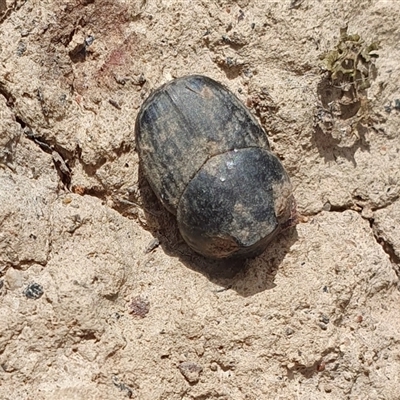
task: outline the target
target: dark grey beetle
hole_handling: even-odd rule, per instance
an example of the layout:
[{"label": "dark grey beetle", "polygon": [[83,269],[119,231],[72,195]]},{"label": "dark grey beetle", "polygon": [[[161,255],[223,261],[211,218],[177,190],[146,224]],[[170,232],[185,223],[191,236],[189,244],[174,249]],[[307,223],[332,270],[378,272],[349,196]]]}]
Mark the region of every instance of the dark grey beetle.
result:
[{"label": "dark grey beetle", "polygon": [[265,250],[270,240],[293,220],[295,205],[289,178],[280,161],[271,151],[265,132],[250,113],[231,92],[217,82],[204,76],[194,75],[176,79],[162,86],[151,94],[141,108],[136,121],[136,143],[145,176],[156,195],[165,207],[176,216],[181,235],[191,248],[204,256],[213,258],[246,257],[256,256]]}]

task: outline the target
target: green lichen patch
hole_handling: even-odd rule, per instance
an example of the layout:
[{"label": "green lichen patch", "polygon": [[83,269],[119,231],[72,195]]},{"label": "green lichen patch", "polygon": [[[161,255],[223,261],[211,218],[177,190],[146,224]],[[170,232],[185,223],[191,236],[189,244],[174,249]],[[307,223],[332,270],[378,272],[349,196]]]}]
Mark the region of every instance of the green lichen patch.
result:
[{"label": "green lichen patch", "polygon": [[377,51],[379,48],[379,42],[375,41],[369,44],[365,43],[358,34],[347,34],[347,26],[340,29],[340,36],[339,41],[335,48],[321,55],[321,59],[324,63],[325,68],[329,72],[332,83],[353,85],[356,90],[364,90],[370,87],[370,80],[374,73],[373,68],[375,70],[374,61],[378,56]]},{"label": "green lichen patch", "polygon": [[340,30],[340,37],[336,46],[319,57],[323,63],[323,75],[318,87],[318,94],[319,100],[315,117],[315,124],[319,131],[325,134],[330,134],[337,144],[344,146],[353,146],[357,140],[363,140],[363,133],[371,118],[371,112],[366,90],[371,86],[371,81],[376,77],[377,71],[375,65],[375,60],[378,56],[379,42],[375,41],[369,44],[364,41],[359,34],[347,34],[347,26]]}]

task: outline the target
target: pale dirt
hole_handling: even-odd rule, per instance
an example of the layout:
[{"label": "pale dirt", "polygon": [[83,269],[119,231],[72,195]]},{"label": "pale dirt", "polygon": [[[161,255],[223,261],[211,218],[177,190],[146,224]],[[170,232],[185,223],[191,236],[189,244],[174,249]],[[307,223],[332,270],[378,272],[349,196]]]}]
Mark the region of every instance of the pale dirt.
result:
[{"label": "pale dirt", "polygon": [[[400,97],[400,1],[284,1],[272,3],[258,0],[216,1],[141,0],[136,2],[107,0],[84,1],[0,0],[0,399],[172,399],[234,399],[400,399],[400,300],[399,287],[400,233],[400,110],[394,107]],[[134,123],[139,107],[150,92],[172,78],[194,73],[204,74],[224,83],[262,120],[274,151],[280,156],[292,180],[302,223],[279,237],[265,254],[249,262],[235,275],[238,266],[219,267],[191,254],[179,239],[171,218],[158,207],[138,175],[138,157],[134,148]],[[315,118],[319,107],[318,86],[322,78],[320,55],[337,44],[339,29],[348,23],[350,33],[358,33],[366,42],[381,41],[376,78],[367,92],[370,117],[359,137],[343,122],[342,136],[316,129]],[[23,293],[30,283],[42,285],[43,295],[37,299],[27,298]],[[150,250],[156,236],[162,244]]]}]

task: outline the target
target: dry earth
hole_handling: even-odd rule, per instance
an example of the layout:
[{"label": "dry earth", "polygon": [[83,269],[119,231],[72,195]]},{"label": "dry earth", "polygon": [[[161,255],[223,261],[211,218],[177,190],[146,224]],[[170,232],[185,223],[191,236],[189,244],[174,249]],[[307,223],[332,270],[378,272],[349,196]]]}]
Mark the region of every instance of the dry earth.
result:
[{"label": "dry earth", "polygon": [[[400,1],[337,1],[299,0],[268,2],[257,0],[218,1],[130,0],[0,0],[0,399],[172,399],[197,400],[306,399],[400,399],[400,296],[399,291],[400,225]],[[301,223],[279,237],[265,254],[242,265],[218,266],[191,253],[179,239],[172,219],[154,201],[140,175],[134,141],[134,123],[139,107],[150,92],[171,78],[194,73],[204,74],[222,82],[240,98],[261,121],[269,136],[272,147],[282,160],[294,184]],[[326,78],[319,56],[338,44],[340,29],[347,24],[349,34],[359,34],[365,43],[380,42],[374,75],[362,101],[367,111],[360,123],[331,111],[322,84]],[[156,237],[162,245],[152,246]]]}]

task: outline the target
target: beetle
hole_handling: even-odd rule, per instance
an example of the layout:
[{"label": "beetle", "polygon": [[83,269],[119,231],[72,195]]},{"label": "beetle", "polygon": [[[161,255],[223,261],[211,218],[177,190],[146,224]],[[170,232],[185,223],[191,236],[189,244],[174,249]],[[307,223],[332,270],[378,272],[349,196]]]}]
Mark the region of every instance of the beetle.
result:
[{"label": "beetle", "polygon": [[204,256],[216,259],[257,256],[265,250],[272,239],[284,228],[292,224],[295,206],[290,180],[278,157],[272,153],[265,132],[257,121],[233,93],[211,78],[199,75],[190,75],[172,80],[155,90],[145,101],[139,111],[135,126],[136,146],[144,174],[152,189],[165,208],[176,216],[179,230],[183,238],[192,249]]}]

